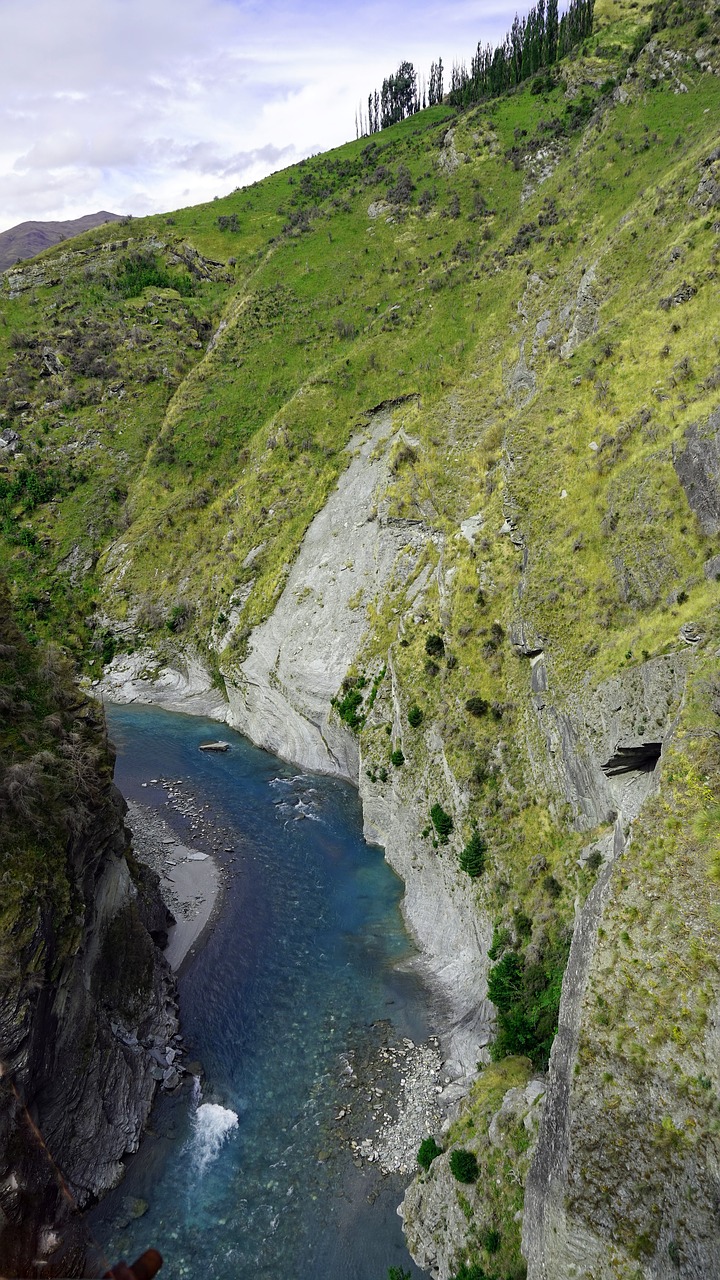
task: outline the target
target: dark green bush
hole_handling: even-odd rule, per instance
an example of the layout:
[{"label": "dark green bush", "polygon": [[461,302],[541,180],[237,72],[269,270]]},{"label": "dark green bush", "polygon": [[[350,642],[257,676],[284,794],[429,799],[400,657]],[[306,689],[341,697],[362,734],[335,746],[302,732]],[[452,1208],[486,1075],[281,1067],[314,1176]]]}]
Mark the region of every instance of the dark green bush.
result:
[{"label": "dark green bush", "polygon": [[435,1158],[441,1154],[443,1150],[437,1143],[433,1136],[423,1139],[420,1145],[417,1155],[417,1159],[418,1163],[425,1171],[429,1170],[430,1166]]},{"label": "dark green bush", "polygon": [[498,1251],[501,1243],[502,1238],[500,1232],[493,1228],[486,1232],[482,1238],[482,1244],[486,1251],[492,1255]]},{"label": "dark green bush", "polygon": [[419,727],[424,718],[422,710],[416,705],[411,706],[408,712],[408,722],[411,727]]},{"label": "dark green bush", "polygon": [[462,1263],[454,1279],[455,1280],[493,1280],[493,1278],[488,1276],[479,1263]]},{"label": "dark green bush", "polygon": [[397,767],[402,766],[405,762],[405,758],[402,750],[398,748],[392,751],[390,758],[392,764]]},{"label": "dark green bush", "polygon": [[488,951],[488,957],[493,961],[497,960],[501,953],[509,942],[511,937],[510,931],[507,927],[495,925],[491,946]]},{"label": "dark green bush", "polygon": [[474,695],[466,700],[465,705],[466,710],[471,714],[477,717],[481,717],[487,714],[490,707],[489,702],[480,696]]},{"label": "dark green bush", "polygon": [[441,844],[447,844],[449,836],[453,829],[454,825],[452,818],[442,807],[439,803],[435,803],[430,811],[430,817],[437,833]]},{"label": "dark green bush", "polygon": [[431,633],[426,639],[425,644],[425,652],[432,657],[443,657],[445,651],[444,642],[441,636],[435,633]]},{"label": "dark green bush", "polygon": [[167,627],[171,632],[176,633],[182,632],[185,628],[193,615],[193,607],[188,601],[181,601],[173,606],[167,621]]},{"label": "dark green bush", "polygon": [[518,1000],[522,992],[523,974],[524,965],[522,959],[516,952],[510,951],[505,954],[499,962],[490,971],[488,978],[488,996],[500,1013],[507,1013]]},{"label": "dark green bush", "polygon": [[341,719],[353,730],[357,730],[363,726],[366,717],[357,713],[363,701],[362,687],[366,682],[361,676],[358,679],[348,687],[344,689],[343,697],[339,699],[333,699],[332,703]]},{"label": "dark green bush", "polygon": [[479,1169],[476,1156],[468,1150],[459,1148],[452,1152],[450,1158],[450,1169],[456,1180],[465,1184],[472,1184],[478,1179]]},{"label": "dark green bush", "polygon": [[476,829],[459,855],[461,869],[473,878],[479,877],[485,871],[485,858],[487,846],[485,841]]},{"label": "dark green bush", "polygon": [[547,944],[538,962],[530,964],[515,952],[507,952],[490,972],[488,979],[488,995],[498,1010],[497,1033],[491,1048],[491,1056],[495,1062],[506,1056],[521,1054],[528,1056],[537,1068],[546,1069],[557,1025],[562,983],[570,941],[563,940]]},{"label": "dark green bush", "polygon": [[515,928],[519,938],[529,939],[532,934],[532,920],[522,910],[518,909],[514,913],[513,917]]},{"label": "dark green bush", "polygon": [[159,288],[173,288],[184,296],[190,296],[194,292],[192,278],[186,274],[173,276],[161,265],[155,255],[148,253],[135,252],[117,266],[115,283],[118,291],[123,298],[139,297],[145,287],[152,286]]}]

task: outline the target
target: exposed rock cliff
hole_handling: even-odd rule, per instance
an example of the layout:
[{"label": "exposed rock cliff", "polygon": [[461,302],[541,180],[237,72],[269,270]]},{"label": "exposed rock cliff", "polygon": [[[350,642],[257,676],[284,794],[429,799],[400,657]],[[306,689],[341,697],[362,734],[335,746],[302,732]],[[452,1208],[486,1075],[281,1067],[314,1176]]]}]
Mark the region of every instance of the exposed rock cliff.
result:
[{"label": "exposed rock cliff", "polygon": [[123,819],[124,803],[112,782],[112,754],[98,710],[79,696],[70,672],[56,652],[33,652],[10,622],[8,598],[3,588],[0,601],[0,679],[7,720],[0,749],[0,863],[3,885],[0,945],[0,1269],[5,1274],[82,1275],[84,1240],[73,1211],[118,1182],[125,1154],[136,1149],[162,1072],[150,1052],[164,1048],[178,1028],[173,979],[149,931],[163,933],[166,917],[153,879],[134,864]]}]

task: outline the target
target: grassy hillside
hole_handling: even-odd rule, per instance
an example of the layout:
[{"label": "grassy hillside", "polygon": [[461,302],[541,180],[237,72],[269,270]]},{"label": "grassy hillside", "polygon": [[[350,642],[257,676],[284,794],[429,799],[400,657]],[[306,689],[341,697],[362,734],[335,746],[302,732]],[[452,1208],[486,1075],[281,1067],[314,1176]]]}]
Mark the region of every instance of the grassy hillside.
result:
[{"label": "grassy hillside", "polygon": [[[528,699],[528,665],[516,636],[522,621],[531,651],[543,648],[556,704],[582,703],[608,677],[625,675],[663,654],[699,652],[691,698],[708,711],[706,659],[718,640],[718,529],[680,477],[690,427],[707,434],[720,401],[720,161],[720,22],[718,11],[693,2],[656,5],[600,0],[594,34],[573,57],[509,95],[459,113],[443,105],[203,206],[96,230],[5,276],[0,295],[0,433],[0,516],[4,557],[18,610],[29,638],[55,636],[94,676],[117,649],[149,648],[158,664],[185,649],[199,653],[221,681],[232,682],[252,628],[272,612],[306,529],[349,462],[345,447],[376,405],[395,402],[392,477],[385,515],[423,521],[433,532],[412,571],[441,566],[418,611],[394,599],[362,601],[369,627],[353,697],[339,707],[360,732],[364,762],[374,779],[400,767],[417,779],[426,753],[422,733],[403,735],[404,765],[389,760],[388,658],[405,707],[415,703],[441,736],[450,769],[470,800],[446,853],[429,813],[424,840],[454,858],[479,828],[486,847],[486,873],[476,880],[478,904],[497,924],[491,956],[514,982],[500,1048],[546,1066],[575,912],[594,884],[599,862],[577,857],[594,835],[571,805],[563,806],[533,763],[541,750]],[[692,874],[713,894],[710,823],[720,775],[715,741],[698,753],[690,711],[671,763],[674,816],[652,808],[634,854],[644,868],[661,823],[699,823]],[[708,993],[717,989],[715,960],[696,952]],[[520,1229],[502,1225],[510,1275]],[[470,516],[480,516],[473,539],[458,530]],[[631,910],[618,889],[618,921]],[[233,616],[230,643],[217,650]]]}]

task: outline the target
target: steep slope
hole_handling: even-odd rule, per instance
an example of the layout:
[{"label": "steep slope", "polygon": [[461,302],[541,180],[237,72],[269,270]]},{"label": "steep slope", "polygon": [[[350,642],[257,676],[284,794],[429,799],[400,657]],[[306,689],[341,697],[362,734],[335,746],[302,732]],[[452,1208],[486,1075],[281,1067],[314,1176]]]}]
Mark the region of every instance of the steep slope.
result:
[{"label": "steep slope", "polygon": [[150,1051],[165,1046],[178,1029],[173,979],[148,930],[164,928],[165,912],[152,877],[133,862],[123,821],[123,801],[112,783],[112,754],[97,707],[78,694],[70,669],[55,647],[34,653],[11,621],[7,590],[0,584],[0,865],[3,885],[0,934],[0,1268],[5,1275],[83,1275],[84,1235],[72,1211],[117,1183],[123,1173],[122,1156],[136,1148],[157,1087],[157,1064]]},{"label": "steep slope", "polygon": [[[432,1227],[410,1201],[405,1222],[418,1257],[437,1273],[521,1275],[522,1187],[528,1179],[526,1250],[531,1276],[711,1274],[716,1265],[711,1221],[717,1094],[711,1027],[719,993],[712,846],[720,770],[711,685],[718,634],[718,262],[720,227],[718,16],[700,5],[641,7],[609,2],[597,7],[595,33],[574,56],[512,95],[457,113],[441,106],[201,208],[131,224],[119,241],[107,229],[7,276],[4,296],[5,532],[16,597],[28,628],[62,633],[112,695],[211,710],[286,757],[358,779],[369,838],[379,841],[406,882],[405,912],[447,1009],[452,1058],[466,1088],[478,1061],[498,1060],[446,1140],[474,1147],[494,1193],[460,1194],[443,1160],[413,1192],[432,1191]],[[697,1209],[684,1200],[694,1177],[703,1183]]]},{"label": "steep slope", "polygon": [[33,257],[50,247],[93,228],[111,222],[121,221],[123,216],[99,210],[99,212],[64,221],[29,221],[18,224],[0,233],[0,273],[22,261]]}]

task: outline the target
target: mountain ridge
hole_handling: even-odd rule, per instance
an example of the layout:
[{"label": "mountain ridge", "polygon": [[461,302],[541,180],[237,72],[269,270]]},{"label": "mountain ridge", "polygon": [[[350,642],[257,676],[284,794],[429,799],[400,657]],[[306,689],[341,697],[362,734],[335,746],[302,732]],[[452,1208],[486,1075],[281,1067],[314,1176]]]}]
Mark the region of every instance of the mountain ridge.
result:
[{"label": "mountain ridge", "polygon": [[17,262],[31,258],[58,243],[71,238],[95,227],[110,222],[121,221],[124,216],[104,211],[85,215],[74,219],[55,221],[45,221],[31,220],[23,222],[0,232],[0,273],[17,264]]}]

